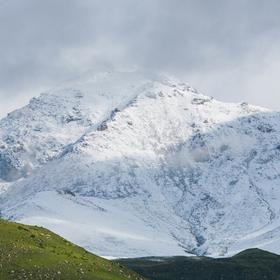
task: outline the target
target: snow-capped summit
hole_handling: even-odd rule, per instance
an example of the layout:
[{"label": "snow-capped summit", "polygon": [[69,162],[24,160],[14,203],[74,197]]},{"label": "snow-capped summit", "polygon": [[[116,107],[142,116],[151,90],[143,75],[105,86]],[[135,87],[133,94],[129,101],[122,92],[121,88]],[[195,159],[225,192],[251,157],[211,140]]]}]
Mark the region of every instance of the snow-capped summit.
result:
[{"label": "snow-capped summit", "polygon": [[223,103],[199,93],[188,85],[172,78],[130,71],[90,74],[52,90],[31,101],[27,106],[10,114],[0,122],[0,177],[6,186],[1,196],[1,213],[5,217],[28,223],[43,225],[71,240],[98,254],[108,256],[182,255],[188,253],[216,255],[224,255],[249,247],[257,247],[280,252],[276,242],[279,237],[280,163],[280,114],[244,103],[236,104]]},{"label": "snow-capped summit", "polygon": [[[14,181],[22,177],[26,177],[33,169],[44,164],[61,152],[66,145],[74,142],[85,133],[89,130],[94,129],[104,121],[110,117],[114,110],[120,110],[130,102],[142,91],[149,87],[154,81],[149,79],[141,72],[109,72],[93,74],[91,72],[81,78],[71,81],[66,82],[62,85],[48,92],[42,94],[37,98],[31,99],[28,105],[11,113],[5,118],[0,121],[0,179],[8,181]],[[169,83],[171,82],[162,77],[158,77],[164,83]]]}]

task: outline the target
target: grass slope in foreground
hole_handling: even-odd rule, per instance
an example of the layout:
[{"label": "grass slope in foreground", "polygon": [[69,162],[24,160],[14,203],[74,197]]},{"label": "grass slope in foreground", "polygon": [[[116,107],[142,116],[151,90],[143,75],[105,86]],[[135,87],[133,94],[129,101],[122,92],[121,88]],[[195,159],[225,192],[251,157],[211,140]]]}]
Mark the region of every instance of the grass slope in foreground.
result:
[{"label": "grass slope in foreground", "polygon": [[117,264],[96,256],[73,244],[67,241],[55,234],[43,228],[28,226],[6,221],[0,220],[0,280],[33,279],[54,279],[77,280],[81,279],[100,280],[139,280],[143,278]]},{"label": "grass slope in foreground", "polygon": [[157,258],[159,257],[149,258],[127,259],[118,260],[118,262],[128,267],[142,275],[152,280],[264,280],[276,280],[280,279],[280,256],[264,251],[257,249],[249,249],[230,258],[216,259],[204,257],[175,257]]}]

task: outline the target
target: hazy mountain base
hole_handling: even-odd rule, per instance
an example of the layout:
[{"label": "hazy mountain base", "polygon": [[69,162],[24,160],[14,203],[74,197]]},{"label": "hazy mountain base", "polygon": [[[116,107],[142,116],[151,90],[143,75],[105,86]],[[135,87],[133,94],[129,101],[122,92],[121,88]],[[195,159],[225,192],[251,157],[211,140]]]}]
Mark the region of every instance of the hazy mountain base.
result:
[{"label": "hazy mountain base", "polygon": [[92,254],[81,248],[69,242],[55,234],[43,228],[28,226],[0,220],[0,280],[30,279],[34,280],[39,279],[45,279],[76,280],[80,279],[101,280],[123,280],[127,279],[134,280],[141,280],[142,278],[131,271],[117,264],[101,258]]},{"label": "hazy mountain base", "polygon": [[118,262],[136,271],[140,274],[152,280],[222,280],[258,280],[262,279],[271,280],[276,280],[280,279],[280,256],[258,249],[249,249],[230,258],[215,259],[204,257],[161,257],[129,259],[124,259],[118,260]]}]

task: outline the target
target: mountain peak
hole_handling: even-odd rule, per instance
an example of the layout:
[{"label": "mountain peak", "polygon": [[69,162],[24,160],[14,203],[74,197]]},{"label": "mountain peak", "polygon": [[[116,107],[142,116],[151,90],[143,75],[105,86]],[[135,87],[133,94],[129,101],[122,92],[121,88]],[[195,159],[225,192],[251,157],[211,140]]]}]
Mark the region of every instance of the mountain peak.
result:
[{"label": "mountain peak", "polygon": [[109,120],[118,111],[120,111],[134,101],[137,96],[144,93],[149,98],[156,97],[157,94],[163,94],[153,92],[156,85],[160,85],[171,88],[176,92],[178,88],[183,91],[195,92],[196,91],[184,83],[176,84],[168,78],[160,75],[156,78],[156,75],[147,74],[137,71],[109,71],[100,73],[90,72],[83,76],[71,81],[66,82],[62,85],[43,93],[38,97],[32,98],[27,106],[9,113],[8,116],[0,121],[0,141],[2,150],[0,160],[1,164],[0,173],[0,179],[8,181],[14,181],[28,175],[33,170],[45,163],[59,154],[62,148],[79,140],[79,138],[89,131],[102,128],[102,124]]},{"label": "mountain peak", "polygon": [[[250,245],[257,247],[268,235],[272,236],[271,244],[275,244],[278,237],[278,214],[279,210],[277,186],[279,182],[278,168],[280,155],[279,149],[280,137],[279,114],[243,103],[237,104],[223,103],[201,94],[187,84],[168,77],[135,71],[112,71],[100,73],[91,73],[53,89],[32,100],[29,105],[14,112],[0,122],[0,177],[5,184],[4,192],[1,196],[1,211],[4,216],[27,223],[42,225],[83,246],[101,255],[122,256],[168,255],[193,253],[200,255],[226,255]],[[272,250],[272,245],[265,245],[265,249]]]}]

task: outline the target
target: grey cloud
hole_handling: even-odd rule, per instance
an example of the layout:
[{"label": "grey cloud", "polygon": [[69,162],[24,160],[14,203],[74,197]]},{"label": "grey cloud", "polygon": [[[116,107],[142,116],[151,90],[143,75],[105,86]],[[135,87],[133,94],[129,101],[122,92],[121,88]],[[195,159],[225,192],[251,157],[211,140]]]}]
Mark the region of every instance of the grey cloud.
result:
[{"label": "grey cloud", "polygon": [[[280,2],[275,0],[162,0],[50,0],[46,1],[30,0],[0,0],[0,116],[9,110],[21,105],[31,96],[46,88],[51,87],[65,79],[75,76],[91,68],[103,64],[131,64],[157,71],[165,71],[183,77],[206,93],[228,101],[246,100],[279,109],[276,104],[280,101],[278,79],[275,73],[280,70],[277,64],[279,57],[278,51],[280,43],[280,25],[279,14]],[[259,98],[265,89],[269,91],[264,98]]]}]

